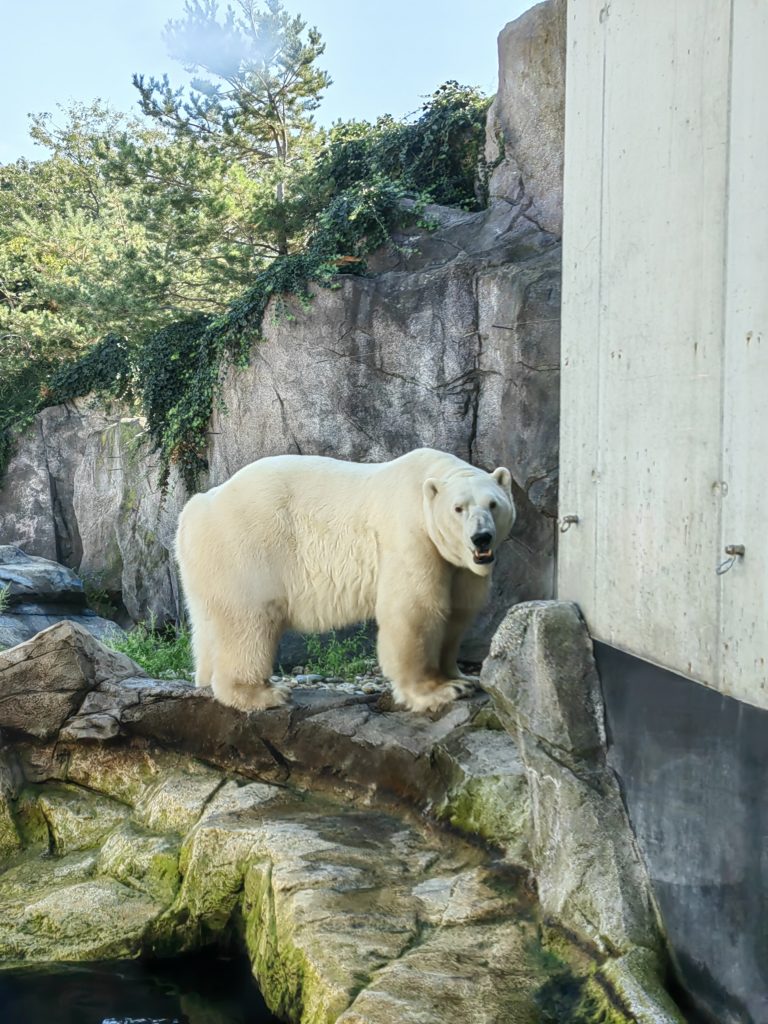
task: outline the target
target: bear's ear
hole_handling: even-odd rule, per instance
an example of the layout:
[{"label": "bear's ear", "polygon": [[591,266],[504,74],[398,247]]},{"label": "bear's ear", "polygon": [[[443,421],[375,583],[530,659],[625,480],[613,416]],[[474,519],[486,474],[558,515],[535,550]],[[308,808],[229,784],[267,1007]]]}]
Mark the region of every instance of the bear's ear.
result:
[{"label": "bear's ear", "polygon": [[497,483],[511,496],[511,475],[509,470],[504,467],[499,467],[493,471],[492,476]]},{"label": "bear's ear", "polygon": [[423,490],[424,497],[429,501],[433,500],[439,492],[439,481],[434,478],[429,478],[424,481]]}]

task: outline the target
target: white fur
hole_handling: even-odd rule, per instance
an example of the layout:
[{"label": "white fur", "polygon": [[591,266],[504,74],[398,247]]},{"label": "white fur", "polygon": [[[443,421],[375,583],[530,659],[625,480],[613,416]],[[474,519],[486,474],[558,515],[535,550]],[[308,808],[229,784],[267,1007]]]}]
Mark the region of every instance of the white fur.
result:
[{"label": "white fur", "polygon": [[503,468],[488,474],[450,455],[429,449],[419,449],[385,464],[359,464],[312,456],[282,456],[263,459],[243,468],[225,483],[189,500],[180,517],[175,547],[192,627],[197,685],[210,685],[221,702],[246,710],[283,704],[288,692],[269,685],[277,644],[284,630],[323,631],[375,617],[379,628],[379,661],[399,701],[411,710],[435,709],[465,692],[469,680],[458,671],[456,659],[462,634],[486,599],[493,566],[474,562],[472,537],[480,530],[494,534],[493,547],[505,538],[515,519],[509,472]]}]

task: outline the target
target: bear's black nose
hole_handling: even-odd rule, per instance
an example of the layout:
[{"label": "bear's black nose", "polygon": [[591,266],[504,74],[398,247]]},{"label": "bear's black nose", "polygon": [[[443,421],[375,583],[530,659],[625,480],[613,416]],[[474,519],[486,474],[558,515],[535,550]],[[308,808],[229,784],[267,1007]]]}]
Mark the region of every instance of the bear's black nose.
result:
[{"label": "bear's black nose", "polygon": [[491,545],[493,538],[491,533],[487,532],[479,532],[471,536],[471,540],[476,549],[483,550],[487,549]]}]

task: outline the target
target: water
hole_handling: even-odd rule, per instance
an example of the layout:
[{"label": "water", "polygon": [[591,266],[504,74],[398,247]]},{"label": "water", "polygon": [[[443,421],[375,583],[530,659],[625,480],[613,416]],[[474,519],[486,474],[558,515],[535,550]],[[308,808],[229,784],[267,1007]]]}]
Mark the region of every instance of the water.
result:
[{"label": "water", "polygon": [[243,959],[228,959],[211,954],[153,963],[128,961],[93,964],[64,964],[0,971],[0,1021],[4,1024],[280,1024],[268,1010],[252,978],[248,963]]}]

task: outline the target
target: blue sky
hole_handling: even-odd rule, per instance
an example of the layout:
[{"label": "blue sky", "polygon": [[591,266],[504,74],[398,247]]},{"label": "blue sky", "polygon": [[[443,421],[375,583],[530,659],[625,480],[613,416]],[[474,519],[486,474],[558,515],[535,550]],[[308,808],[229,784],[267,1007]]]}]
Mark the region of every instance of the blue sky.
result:
[{"label": "blue sky", "polygon": [[[335,81],[317,115],[324,124],[339,118],[372,118],[385,111],[400,116],[419,108],[421,98],[449,78],[494,93],[497,81],[496,38],[502,27],[534,4],[529,0],[482,0],[474,5],[462,0],[328,0],[287,0],[285,7],[319,28],[327,47],[323,65]],[[27,113],[55,110],[56,104],[101,98],[120,111],[137,109],[131,78],[134,71],[157,76],[168,72],[172,82],[184,80],[183,69],[166,56],[161,33],[166,22],[183,14],[183,0],[4,0],[0,33],[0,94],[5,98],[0,134],[0,162],[9,162],[21,156],[37,159],[46,154],[28,139]]]}]

